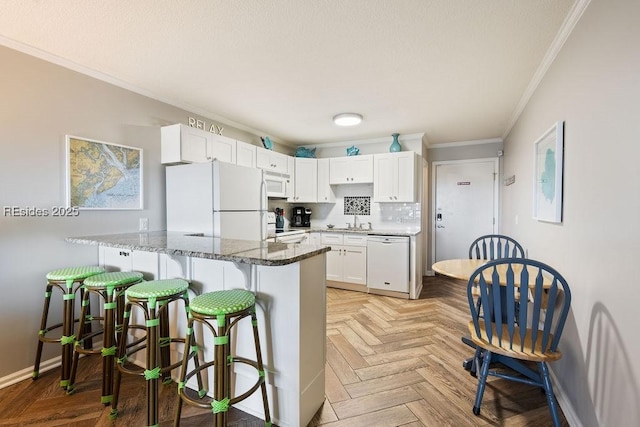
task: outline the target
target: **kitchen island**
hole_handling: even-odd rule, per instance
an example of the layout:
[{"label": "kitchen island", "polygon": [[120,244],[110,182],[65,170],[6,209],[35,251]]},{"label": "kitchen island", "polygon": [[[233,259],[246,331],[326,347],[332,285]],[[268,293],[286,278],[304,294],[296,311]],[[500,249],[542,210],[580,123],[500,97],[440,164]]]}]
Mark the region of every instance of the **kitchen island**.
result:
[{"label": "kitchen island", "polygon": [[[274,423],[280,426],[306,426],[324,401],[324,383],[326,327],[325,259],[330,247],[215,238],[177,232],[158,231],[145,233],[130,233],[66,238],[67,242],[97,246],[98,263],[110,271],[140,270],[148,280],[180,277],[190,281],[190,290],[194,295],[217,290],[241,288],[256,292],[256,304],[270,406]],[[251,325],[243,320],[239,323],[235,353],[250,358],[254,356]],[[235,367],[236,393],[242,393],[255,382],[255,372],[241,365]],[[238,404],[237,408],[258,417],[264,417],[259,392]],[[170,313],[172,320],[172,334],[182,335],[186,321],[183,315],[177,310]],[[212,354],[212,343],[198,343],[204,347],[205,356]],[[183,348],[177,346],[172,357],[181,358]]]}]

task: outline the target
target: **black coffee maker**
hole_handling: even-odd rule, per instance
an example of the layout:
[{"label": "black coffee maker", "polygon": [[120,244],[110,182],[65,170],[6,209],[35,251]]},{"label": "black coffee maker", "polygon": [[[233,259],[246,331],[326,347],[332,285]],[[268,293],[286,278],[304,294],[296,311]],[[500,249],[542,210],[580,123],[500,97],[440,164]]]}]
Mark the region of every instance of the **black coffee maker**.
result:
[{"label": "black coffee maker", "polygon": [[310,227],[311,210],[304,207],[294,207],[293,210],[292,218],[291,222],[292,226],[297,227]]}]

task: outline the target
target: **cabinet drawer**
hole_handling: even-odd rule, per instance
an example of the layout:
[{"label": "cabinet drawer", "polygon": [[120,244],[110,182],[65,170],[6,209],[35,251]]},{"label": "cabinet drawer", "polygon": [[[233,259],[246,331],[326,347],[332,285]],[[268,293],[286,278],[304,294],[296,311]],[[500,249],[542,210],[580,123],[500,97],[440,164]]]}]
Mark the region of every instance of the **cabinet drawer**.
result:
[{"label": "cabinet drawer", "polygon": [[337,244],[339,245],[343,244],[343,235],[338,233],[322,233],[321,239],[321,243],[329,245],[333,244]]},{"label": "cabinet drawer", "polygon": [[367,244],[367,239],[366,235],[345,234],[344,237],[343,243],[344,245],[355,246],[366,246]]}]

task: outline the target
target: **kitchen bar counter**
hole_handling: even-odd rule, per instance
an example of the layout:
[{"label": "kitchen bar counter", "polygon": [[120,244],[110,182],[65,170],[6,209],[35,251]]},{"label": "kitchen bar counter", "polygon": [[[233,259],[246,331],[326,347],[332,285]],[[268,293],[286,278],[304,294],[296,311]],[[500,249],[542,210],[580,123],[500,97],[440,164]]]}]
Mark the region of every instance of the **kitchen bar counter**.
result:
[{"label": "kitchen bar counter", "polygon": [[[248,289],[256,294],[256,309],[271,415],[275,425],[295,427],[307,425],[325,401],[326,330],[326,254],[331,247],[214,238],[178,232],[156,231],[66,238],[67,242],[94,246],[98,248],[98,263],[108,271],[140,271],[147,280],[182,277],[190,282],[190,293],[195,294],[228,289]],[[252,323],[245,319],[238,323],[234,354],[239,357],[254,358]],[[255,382],[255,371],[237,363],[233,374],[236,390],[248,390]],[[238,409],[263,419],[264,415],[260,393],[254,393],[251,397],[235,405]],[[186,319],[175,315],[170,328],[179,336],[185,335]],[[212,342],[203,342],[198,345],[210,361],[215,350]],[[171,348],[172,360],[182,360],[183,347]],[[185,385],[195,390],[200,389],[193,378]],[[209,376],[207,390],[214,390],[213,376]],[[144,366],[141,358],[134,361]],[[174,370],[173,376],[176,380],[178,372]]]},{"label": "kitchen bar counter", "polygon": [[298,262],[310,257],[329,251],[331,247],[323,246],[291,244],[206,237],[201,235],[178,232],[160,231],[129,233],[76,237],[70,237],[65,240],[72,243],[100,245],[124,249],[160,253],[176,256],[184,256],[267,266],[280,266]]}]

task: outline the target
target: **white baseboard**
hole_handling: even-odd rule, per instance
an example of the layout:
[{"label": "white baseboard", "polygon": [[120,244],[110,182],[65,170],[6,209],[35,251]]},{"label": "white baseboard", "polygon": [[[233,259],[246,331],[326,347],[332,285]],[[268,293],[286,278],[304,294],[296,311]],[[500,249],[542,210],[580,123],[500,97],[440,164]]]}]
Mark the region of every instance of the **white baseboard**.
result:
[{"label": "white baseboard", "polygon": [[580,420],[577,415],[577,413],[571,403],[566,397],[566,393],[565,392],[553,371],[549,370],[553,388],[554,394],[559,405],[569,425],[573,427],[582,427]]},{"label": "white baseboard", "polygon": [[[27,379],[31,379],[33,376],[33,366],[29,367],[1,378],[0,379],[0,389],[2,389]],[[43,373],[61,366],[61,355],[56,357],[40,363],[39,373]]]}]

